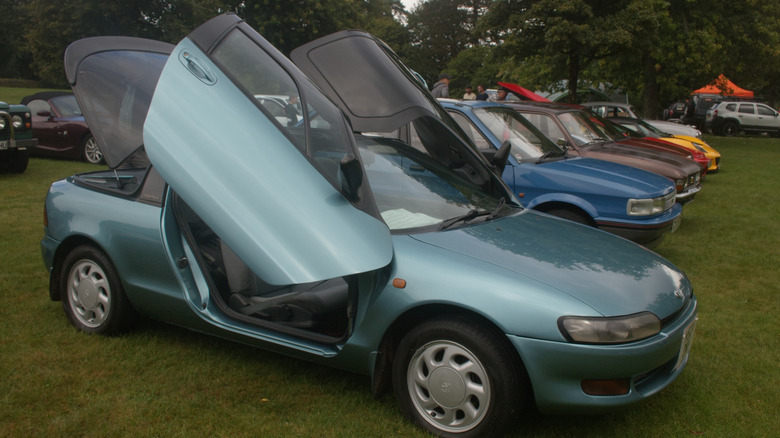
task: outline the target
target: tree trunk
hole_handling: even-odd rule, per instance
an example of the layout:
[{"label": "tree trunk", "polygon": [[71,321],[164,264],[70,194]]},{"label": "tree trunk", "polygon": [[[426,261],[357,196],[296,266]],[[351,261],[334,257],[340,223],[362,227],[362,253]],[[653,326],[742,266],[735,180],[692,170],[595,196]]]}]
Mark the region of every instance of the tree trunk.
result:
[{"label": "tree trunk", "polygon": [[660,88],[657,81],[659,66],[656,59],[646,54],[643,61],[644,79],[643,106],[644,110],[644,117],[650,119],[659,119],[659,100]]},{"label": "tree trunk", "polygon": [[578,54],[573,54],[569,56],[569,71],[567,88],[569,93],[568,98],[568,103],[573,104],[577,104],[577,93],[578,79],[580,59]]}]

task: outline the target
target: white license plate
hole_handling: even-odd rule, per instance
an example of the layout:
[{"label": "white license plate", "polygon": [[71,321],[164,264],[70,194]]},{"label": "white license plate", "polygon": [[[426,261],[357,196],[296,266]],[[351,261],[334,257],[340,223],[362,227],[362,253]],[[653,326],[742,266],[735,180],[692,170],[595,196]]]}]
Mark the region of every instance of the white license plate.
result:
[{"label": "white license plate", "polygon": [[689,355],[691,348],[696,325],[698,317],[684,329],[682,341],[680,350],[677,361],[674,367],[675,370],[679,368],[687,359]]},{"label": "white license plate", "polygon": [[8,149],[9,142],[4,140],[2,141],[0,141],[0,150],[4,150]]}]

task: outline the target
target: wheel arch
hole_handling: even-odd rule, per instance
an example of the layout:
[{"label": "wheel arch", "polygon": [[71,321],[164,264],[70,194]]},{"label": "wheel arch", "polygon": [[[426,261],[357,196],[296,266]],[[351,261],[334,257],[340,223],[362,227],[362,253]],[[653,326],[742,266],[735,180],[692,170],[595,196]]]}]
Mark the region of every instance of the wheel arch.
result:
[{"label": "wheel arch", "polygon": [[[378,398],[392,388],[392,364],[398,347],[404,335],[420,323],[441,317],[459,317],[480,325],[493,334],[504,343],[508,350],[513,355],[512,360],[519,365],[518,369],[522,374],[521,378],[529,379],[523,360],[501,329],[492,321],[479,313],[450,304],[426,304],[408,310],[397,318],[390,326],[383,336],[379,346],[371,377],[372,381],[372,395]],[[529,383],[528,387],[531,392],[529,400],[534,400],[532,385]]]},{"label": "wheel arch", "polygon": [[63,263],[68,254],[77,247],[84,246],[90,246],[101,252],[110,260],[110,255],[94,240],[82,235],[74,235],[67,238],[58,246],[53,257],[52,268],[50,273],[49,290],[49,294],[52,301],[60,301],[62,297],[60,287],[59,280]]},{"label": "wheel arch", "polygon": [[554,210],[565,210],[570,211],[582,217],[587,220],[589,225],[593,227],[598,227],[594,219],[595,211],[591,212],[586,208],[578,204],[554,200],[540,203],[529,208],[542,212],[548,213]]}]

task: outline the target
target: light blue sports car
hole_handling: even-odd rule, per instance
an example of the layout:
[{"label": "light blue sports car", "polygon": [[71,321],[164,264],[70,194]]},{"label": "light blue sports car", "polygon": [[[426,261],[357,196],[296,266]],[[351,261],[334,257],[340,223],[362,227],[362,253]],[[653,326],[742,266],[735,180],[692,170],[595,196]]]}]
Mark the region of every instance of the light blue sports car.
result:
[{"label": "light blue sports car", "polygon": [[[426,430],[441,436],[493,436],[505,431],[532,402],[542,411],[575,413],[604,410],[637,402],[669,385],[686,365],[697,316],[697,302],[687,277],[666,260],[636,244],[595,229],[525,209],[482,157],[463,141],[457,125],[383,43],[363,32],[343,32],[296,49],[290,61],[235,15],[221,15],[204,24],[176,46],[137,38],[101,37],[80,40],[66,49],[66,74],[110,169],[76,175],[52,184],[45,202],[45,234],[41,243],[44,262],[51,274],[50,293],[76,327],[88,333],[112,334],[129,329],[138,314],[228,339],[370,376],[377,394],[392,388],[403,413]],[[258,96],[294,96],[303,110],[292,120],[267,111]],[[414,127],[418,147],[378,134]]]}]

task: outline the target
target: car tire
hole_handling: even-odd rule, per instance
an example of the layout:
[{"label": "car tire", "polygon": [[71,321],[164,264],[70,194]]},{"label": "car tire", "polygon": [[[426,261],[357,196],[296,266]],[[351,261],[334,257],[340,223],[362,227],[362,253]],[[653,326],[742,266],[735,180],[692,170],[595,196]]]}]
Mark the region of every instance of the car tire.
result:
[{"label": "car tire", "polygon": [[88,133],[82,141],[82,154],[84,161],[94,164],[99,164],[103,162],[103,155],[93,135]]},{"label": "car tire", "polygon": [[128,330],[135,319],[135,312],[125,294],[117,272],[105,254],[91,246],[81,246],[72,250],[65,258],[60,273],[60,287],[63,294],[62,299],[63,308],[71,323],[82,332],[109,335],[118,334]]},{"label": "car tire", "polygon": [[427,321],[411,329],[401,341],[393,362],[392,368],[394,392],[402,412],[412,421],[429,432],[439,436],[454,437],[500,436],[523,409],[529,386],[525,369],[503,333],[488,329],[469,318],[452,317]]},{"label": "car tire", "polygon": [[724,123],[720,130],[723,136],[732,137],[740,133],[740,128],[738,124],[731,121],[729,121]]},{"label": "car tire", "polygon": [[17,150],[13,155],[13,157],[9,165],[11,172],[18,173],[23,173],[27,169],[29,161],[29,150]]}]

